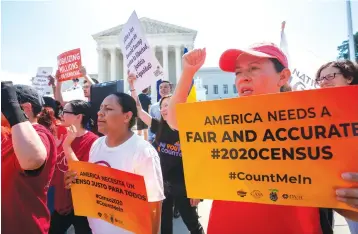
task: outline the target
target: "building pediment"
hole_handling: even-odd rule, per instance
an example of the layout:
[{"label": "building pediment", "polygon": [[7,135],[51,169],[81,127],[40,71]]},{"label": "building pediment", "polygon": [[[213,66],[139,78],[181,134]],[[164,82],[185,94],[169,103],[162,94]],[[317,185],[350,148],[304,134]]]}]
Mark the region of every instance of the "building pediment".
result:
[{"label": "building pediment", "polygon": [[[194,34],[196,37],[197,31],[179,26],[159,21],[144,17],[145,18],[140,18],[140,21],[143,28],[146,34]],[[96,40],[100,38],[111,36],[116,36],[120,34],[122,29],[124,25],[122,24],[117,26],[98,33],[93,35],[93,38]]]}]

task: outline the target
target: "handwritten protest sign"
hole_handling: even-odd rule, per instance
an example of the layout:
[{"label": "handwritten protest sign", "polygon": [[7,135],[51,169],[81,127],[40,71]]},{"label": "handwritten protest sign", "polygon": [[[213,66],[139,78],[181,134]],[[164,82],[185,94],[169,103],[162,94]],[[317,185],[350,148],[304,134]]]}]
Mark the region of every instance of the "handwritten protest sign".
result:
[{"label": "handwritten protest sign", "polygon": [[73,79],[81,77],[80,69],[82,65],[80,49],[73,49],[75,50],[68,51],[59,55],[57,59],[58,61],[58,68],[60,73],[60,77],[59,79],[60,81],[64,81]]},{"label": "handwritten protest sign", "polygon": [[73,203],[74,205],[75,215],[97,218],[104,220],[110,223],[135,233],[151,233],[151,220],[149,204],[147,201],[147,197],[144,178],[141,176],[90,163],[77,161],[79,162],[69,162],[70,169],[78,172],[78,177],[71,188]]},{"label": "handwritten protest sign", "polygon": [[163,78],[164,76],[163,70],[160,64],[156,58],[146,38],[145,39],[145,34],[135,11],[134,11],[127,22],[123,27],[121,32],[120,39],[121,50],[122,50],[127,68],[130,72],[136,75],[137,79],[134,85],[136,90],[138,90],[138,93],[149,86],[154,83],[158,80]]},{"label": "handwritten protest sign", "polygon": [[[336,201],[335,188],[354,186],[353,184],[345,181],[340,177],[343,172],[357,172],[358,158],[357,140],[358,136],[358,86],[282,93],[204,102],[181,104],[177,106],[177,114],[182,151],[186,185],[188,196],[197,198],[288,205],[353,209],[343,203]],[[189,120],[188,113],[192,113]]]},{"label": "handwritten protest sign", "polygon": [[51,92],[51,86],[49,85],[49,81],[48,77],[52,74],[53,68],[51,67],[39,67],[36,76],[32,81],[32,86],[42,95],[49,95]]}]

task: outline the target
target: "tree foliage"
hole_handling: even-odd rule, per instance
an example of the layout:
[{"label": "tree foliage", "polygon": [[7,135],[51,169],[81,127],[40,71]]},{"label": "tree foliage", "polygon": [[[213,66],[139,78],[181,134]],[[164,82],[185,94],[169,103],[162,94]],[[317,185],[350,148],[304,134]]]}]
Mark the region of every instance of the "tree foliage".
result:
[{"label": "tree foliage", "polygon": [[[339,51],[338,58],[341,59],[348,59],[349,57],[349,42],[350,41],[346,40],[342,42],[342,44],[337,47],[338,53]],[[358,61],[358,32],[356,32],[354,36],[355,46],[355,59],[357,63]]]}]

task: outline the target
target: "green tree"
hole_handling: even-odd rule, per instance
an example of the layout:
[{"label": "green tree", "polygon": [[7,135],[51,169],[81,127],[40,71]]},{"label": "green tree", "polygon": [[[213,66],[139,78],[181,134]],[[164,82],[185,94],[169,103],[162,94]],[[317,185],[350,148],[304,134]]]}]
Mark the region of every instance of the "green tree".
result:
[{"label": "green tree", "polygon": [[[348,59],[349,57],[349,47],[348,40],[344,40],[341,45],[337,47],[337,49],[339,53],[338,58],[341,59]],[[355,59],[357,63],[358,61],[358,32],[356,32],[354,36],[355,46]]]}]

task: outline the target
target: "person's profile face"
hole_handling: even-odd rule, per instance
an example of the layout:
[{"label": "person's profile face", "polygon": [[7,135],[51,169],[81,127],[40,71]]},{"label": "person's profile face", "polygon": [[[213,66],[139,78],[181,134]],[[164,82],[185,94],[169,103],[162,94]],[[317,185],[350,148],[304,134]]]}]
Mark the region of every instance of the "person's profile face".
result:
[{"label": "person's profile face", "polygon": [[100,107],[100,109],[98,113],[98,117],[97,121],[98,127],[99,132],[106,135],[110,132],[114,132],[118,130],[122,130],[124,128],[128,128],[128,125],[132,114],[131,112],[125,113],[123,113],[122,106],[119,104],[117,96],[113,95],[108,95],[103,101]]},{"label": "person's profile face", "polygon": [[61,112],[61,118],[62,122],[61,123],[63,126],[68,127],[75,124],[80,121],[79,119],[79,115],[77,115],[74,112],[70,103],[67,103],[64,107],[62,111]]},{"label": "person's profile face", "polygon": [[351,83],[352,79],[346,79],[341,73],[339,69],[335,67],[329,66],[321,71],[319,78],[316,79],[316,83],[321,87],[319,88],[338,87],[350,85],[350,81]]},{"label": "person's profile face", "polygon": [[90,86],[88,82],[86,83],[84,83],[82,87],[84,94],[85,97],[88,98],[90,97]]},{"label": "person's profile face", "polygon": [[247,96],[263,94],[274,93],[278,92],[280,87],[279,83],[280,79],[280,73],[276,72],[273,62],[266,58],[261,58],[257,57],[247,54],[242,54],[237,58],[236,62],[235,77],[236,75],[235,83],[239,96]]},{"label": "person's profile face", "polygon": [[159,92],[161,96],[166,96],[170,94],[171,92],[171,88],[169,83],[168,82],[164,82],[160,84],[159,88]]}]

